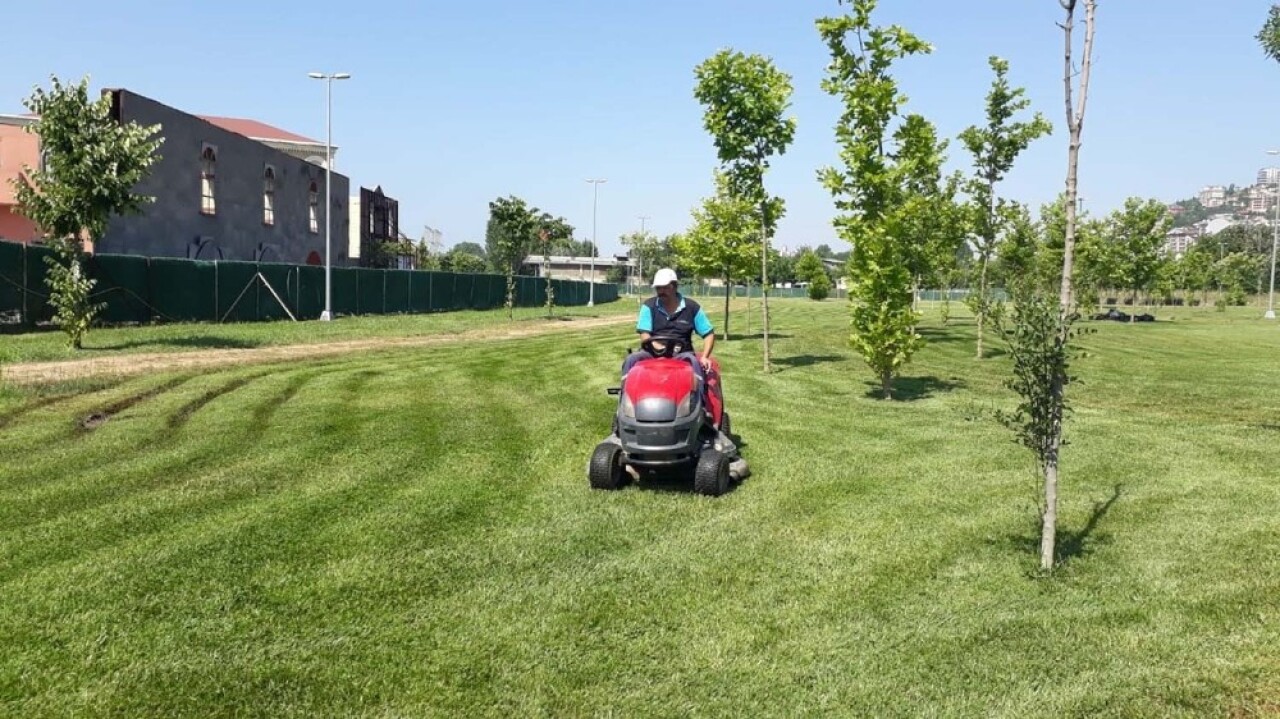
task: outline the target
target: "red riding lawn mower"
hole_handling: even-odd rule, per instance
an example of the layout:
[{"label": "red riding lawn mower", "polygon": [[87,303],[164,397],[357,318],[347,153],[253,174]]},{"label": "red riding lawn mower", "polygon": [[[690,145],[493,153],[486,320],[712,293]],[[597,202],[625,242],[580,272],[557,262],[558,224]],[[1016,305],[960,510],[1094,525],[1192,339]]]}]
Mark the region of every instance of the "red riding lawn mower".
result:
[{"label": "red riding lawn mower", "polygon": [[702,495],[719,496],[727,492],[731,482],[741,481],[749,475],[749,470],[737,447],[729,437],[730,417],[725,410],[718,363],[713,358],[711,371],[706,372],[706,386],[702,386],[690,363],[676,357],[686,350],[679,341],[652,338],[642,343],[642,349],[652,356],[634,365],[618,388],[609,388],[608,393],[619,397],[611,435],[596,447],[589,464],[590,486],[597,489],[618,489],[630,478],[638,481],[646,474],[669,473],[692,473],[694,490]]}]

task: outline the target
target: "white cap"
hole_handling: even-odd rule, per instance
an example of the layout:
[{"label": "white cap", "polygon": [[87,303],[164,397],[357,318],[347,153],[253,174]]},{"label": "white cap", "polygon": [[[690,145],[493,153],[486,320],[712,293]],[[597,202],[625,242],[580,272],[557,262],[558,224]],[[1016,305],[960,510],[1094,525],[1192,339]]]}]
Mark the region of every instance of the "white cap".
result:
[{"label": "white cap", "polygon": [[677,275],[673,269],[665,268],[658,271],[655,276],[653,282],[654,287],[664,286],[678,282]]}]

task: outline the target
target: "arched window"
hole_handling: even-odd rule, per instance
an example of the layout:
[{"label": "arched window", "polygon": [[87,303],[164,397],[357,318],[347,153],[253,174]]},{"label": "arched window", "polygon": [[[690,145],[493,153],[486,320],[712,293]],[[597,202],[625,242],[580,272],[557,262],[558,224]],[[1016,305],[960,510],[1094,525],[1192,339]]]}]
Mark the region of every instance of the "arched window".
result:
[{"label": "arched window", "polygon": [[201,159],[201,214],[216,215],[216,199],[215,188],[216,166],[216,148],[206,145],[202,148]]},{"label": "arched window", "polygon": [[312,181],[309,186],[309,225],[311,233],[319,233],[318,209],[319,199],[318,188],[316,182]]},{"label": "arched window", "polygon": [[273,226],[275,222],[275,195],[276,175],[273,167],[267,166],[264,173],[263,198],[263,223],[269,226]]}]

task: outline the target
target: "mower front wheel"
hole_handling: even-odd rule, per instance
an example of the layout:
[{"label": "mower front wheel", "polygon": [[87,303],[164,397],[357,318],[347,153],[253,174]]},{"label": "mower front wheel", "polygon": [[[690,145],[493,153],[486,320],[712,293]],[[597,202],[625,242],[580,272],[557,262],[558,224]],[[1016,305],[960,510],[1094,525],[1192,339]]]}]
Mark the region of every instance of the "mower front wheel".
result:
[{"label": "mower front wheel", "polygon": [[698,460],[695,471],[694,488],[697,493],[709,496],[721,496],[728,490],[730,478],[730,467],[731,461],[729,456],[714,449],[708,448],[703,451]]},{"label": "mower front wheel", "polygon": [[626,475],[622,460],[622,448],[612,443],[607,442],[599,444],[595,449],[589,463],[589,481],[592,489],[613,490],[619,489],[623,485]]}]

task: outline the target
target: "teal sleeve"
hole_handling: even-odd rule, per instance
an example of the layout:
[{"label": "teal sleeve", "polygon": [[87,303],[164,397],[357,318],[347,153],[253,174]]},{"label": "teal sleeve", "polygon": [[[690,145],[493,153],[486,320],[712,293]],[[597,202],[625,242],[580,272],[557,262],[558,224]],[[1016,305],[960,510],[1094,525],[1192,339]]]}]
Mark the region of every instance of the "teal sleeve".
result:
[{"label": "teal sleeve", "polygon": [[636,332],[652,332],[652,316],[651,311],[648,305],[642,305],[639,312],[636,327]]},{"label": "teal sleeve", "polygon": [[705,337],[714,331],[714,327],[703,309],[700,306],[694,320],[694,329],[700,337]]}]

